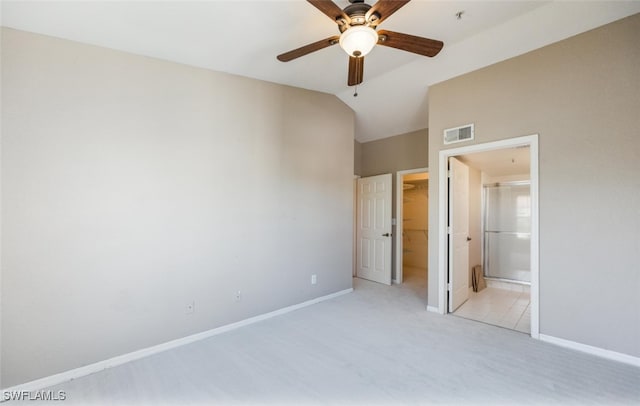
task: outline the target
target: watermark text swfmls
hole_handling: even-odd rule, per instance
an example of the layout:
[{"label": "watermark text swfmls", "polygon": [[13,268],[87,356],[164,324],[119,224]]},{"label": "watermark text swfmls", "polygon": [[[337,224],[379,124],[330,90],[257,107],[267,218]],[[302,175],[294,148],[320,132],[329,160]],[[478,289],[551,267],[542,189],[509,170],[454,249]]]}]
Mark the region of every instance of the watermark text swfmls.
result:
[{"label": "watermark text swfmls", "polygon": [[49,390],[44,391],[2,391],[2,401],[12,401],[10,400],[19,401],[62,401],[66,400],[67,396],[66,392],[61,390],[57,391]]}]

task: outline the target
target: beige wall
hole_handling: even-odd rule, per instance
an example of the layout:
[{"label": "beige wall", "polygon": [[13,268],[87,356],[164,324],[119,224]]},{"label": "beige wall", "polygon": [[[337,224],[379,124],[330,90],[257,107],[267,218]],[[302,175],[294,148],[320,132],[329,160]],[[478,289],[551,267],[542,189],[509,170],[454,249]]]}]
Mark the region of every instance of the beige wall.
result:
[{"label": "beige wall", "polygon": [[400,170],[428,167],[428,129],[421,130],[361,144],[361,175],[365,177],[387,173],[395,173]]},{"label": "beige wall", "polygon": [[473,167],[469,167],[469,235],[472,239],[469,243],[469,287],[472,287],[472,268],[476,265],[482,265],[482,215],[482,192],[481,171]]},{"label": "beige wall", "polygon": [[354,140],[354,175],[358,175],[359,176],[361,175],[362,161],[362,144],[356,140]]},{"label": "beige wall", "polygon": [[[2,47],[2,387],[11,386],[261,314],[351,287],[354,144],[354,119],[352,111],[334,96],[244,78],[3,28]],[[186,305],[195,300],[195,314],[185,314]],[[310,285],[310,274],[317,274],[317,285]],[[242,301],[234,300],[237,291],[242,290]]]},{"label": "beige wall", "polygon": [[540,279],[540,333],[635,356],[640,356],[640,277],[637,254],[640,250],[640,113],[640,46],[640,14],[611,24],[512,59],[433,86],[429,91],[431,185],[430,192],[430,251],[429,304],[437,307],[438,299],[438,181],[438,153],[444,148],[441,135],[444,129],[467,123],[475,123],[475,143],[539,133]]}]

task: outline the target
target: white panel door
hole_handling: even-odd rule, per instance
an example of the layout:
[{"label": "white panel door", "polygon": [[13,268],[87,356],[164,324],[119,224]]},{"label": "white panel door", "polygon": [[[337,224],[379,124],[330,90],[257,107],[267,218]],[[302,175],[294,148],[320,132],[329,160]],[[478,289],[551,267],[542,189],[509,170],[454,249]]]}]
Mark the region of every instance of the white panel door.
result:
[{"label": "white panel door", "polygon": [[357,236],[356,259],[357,273],[358,277],[389,285],[391,284],[391,205],[392,197],[391,192],[392,178],[391,173],[358,179]]},{"label": "white panel door", "polygon": [[468,299],[469,263],[469,170],[467,166],[458,160],[452,157],[449,161],[450,176],[449,183],[449,223],[450,227],[449,240],[449,311],[453,312]]}]

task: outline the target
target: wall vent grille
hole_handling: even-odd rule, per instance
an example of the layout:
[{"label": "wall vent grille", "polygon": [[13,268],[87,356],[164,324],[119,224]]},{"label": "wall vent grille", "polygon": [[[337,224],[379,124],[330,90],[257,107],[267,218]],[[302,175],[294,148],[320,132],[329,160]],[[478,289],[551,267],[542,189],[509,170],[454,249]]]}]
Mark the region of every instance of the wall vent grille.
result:
[{"label": "wall vent grille", "polygon": [[472,140],[474,139],[474,125],[472,124],[462,126],[448,129],[444,130],[444,145],[460,142]]}]

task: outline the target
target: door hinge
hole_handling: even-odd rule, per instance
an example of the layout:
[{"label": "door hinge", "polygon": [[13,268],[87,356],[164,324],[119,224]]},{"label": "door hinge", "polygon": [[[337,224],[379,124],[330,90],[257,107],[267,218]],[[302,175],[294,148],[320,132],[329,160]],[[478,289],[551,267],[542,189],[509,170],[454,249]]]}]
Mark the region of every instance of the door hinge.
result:
[{"label": "door hinge", "polygon": [[451,234],[452,233],[452,229],[451,226],[448,226],[447,229],[447,234]]},{"label": "door hinge", "polygon": [[451,170],[447,170],[447,177],[450,178],[451,178],[452,174],[452,171]]},{"label": "door hinge", "polygon": [[452,284],[450,281],[447,285],[447,289],[448,291],[452,291]]}]

